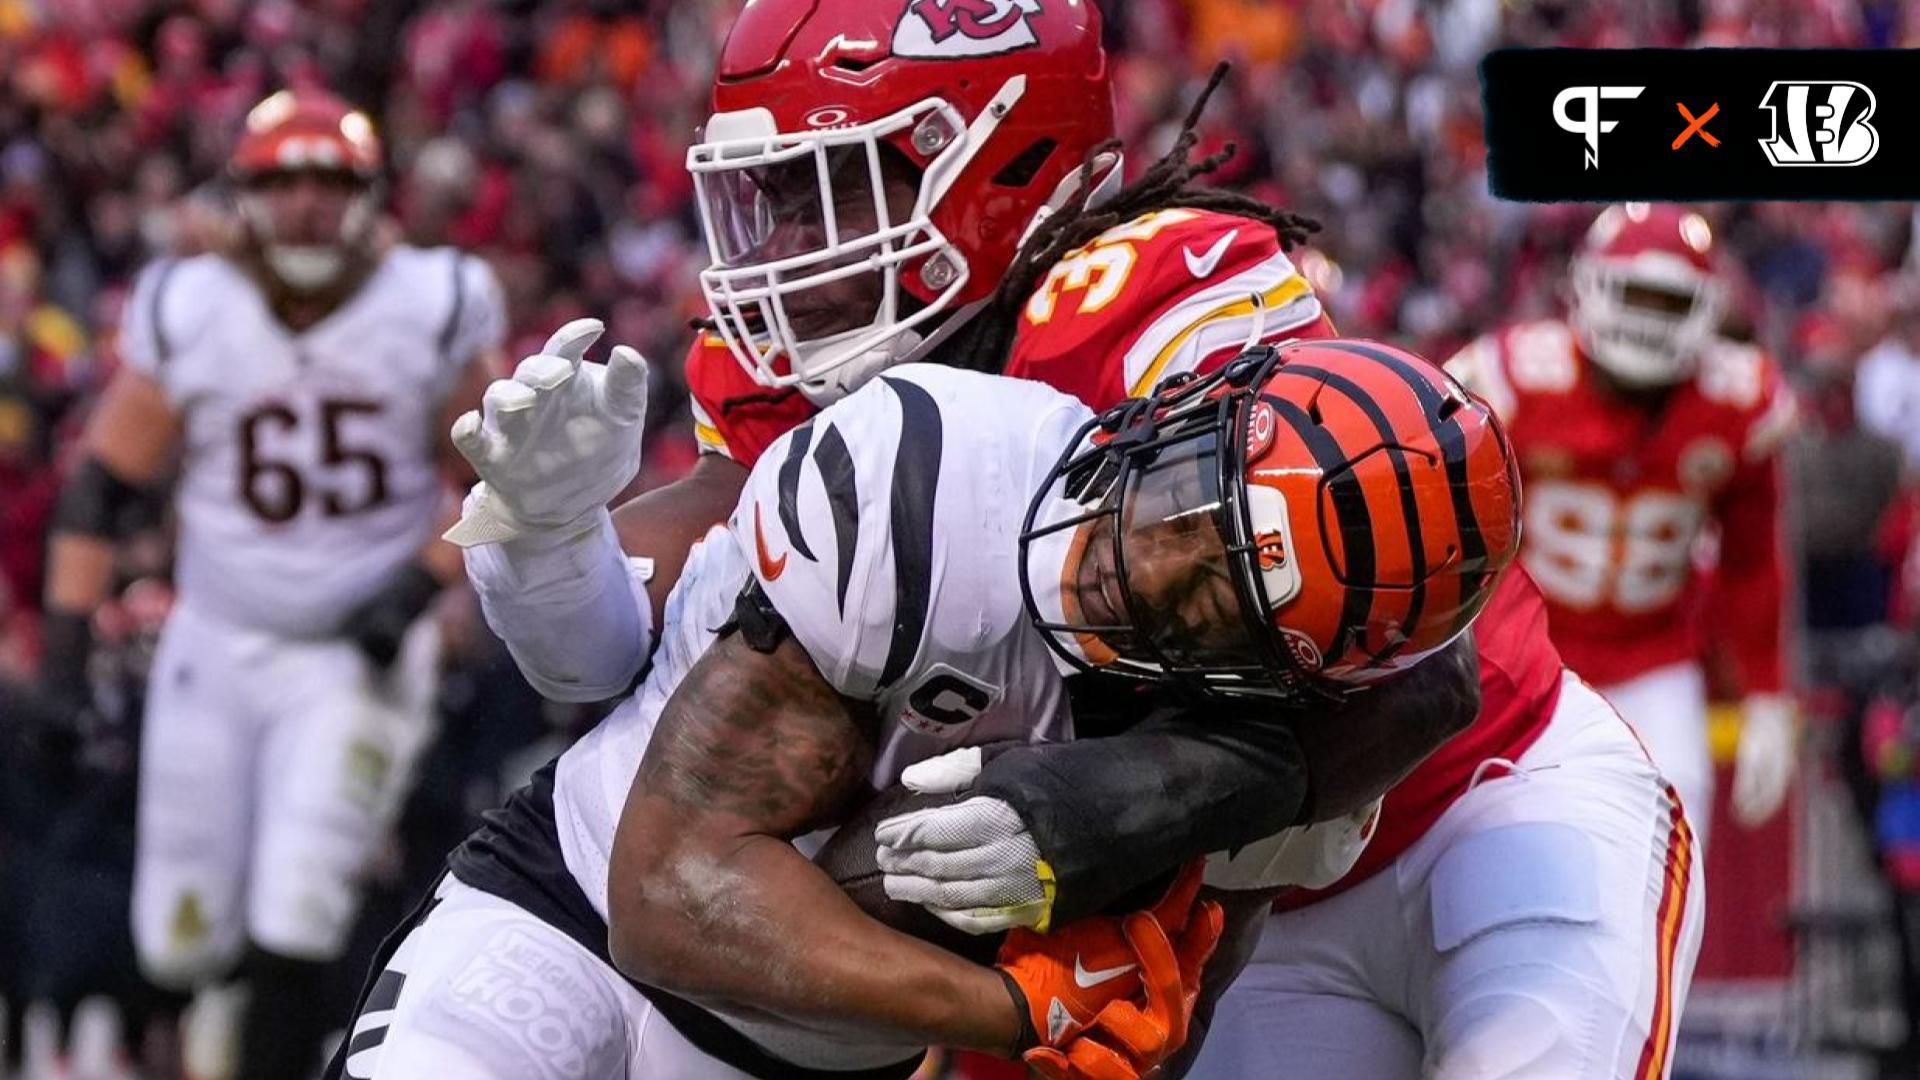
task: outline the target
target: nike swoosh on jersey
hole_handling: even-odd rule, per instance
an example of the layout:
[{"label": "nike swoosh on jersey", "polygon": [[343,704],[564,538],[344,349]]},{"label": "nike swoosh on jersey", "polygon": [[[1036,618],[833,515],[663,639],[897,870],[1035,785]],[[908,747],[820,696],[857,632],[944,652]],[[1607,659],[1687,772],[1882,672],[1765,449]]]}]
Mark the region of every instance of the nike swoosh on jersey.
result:
[{"label": "nike swoosh on jersey", "polygon": [[1214,272],[1228,248],[1237,237],[1239,229],[1234,229],[1219,239],[1204,255],[1196,256],[1191,248],[1183,247],[1183,253],[1188,269],[1196,279],[1206,279]]},{"label": "nike swoosh on jersey", "polygon": [[1082,958],[1076,954],[1075,962],[1074,979],[1077,986],[1083,989],[1091,988],[1125,975],[1136,969],[1136,964],[1131,963],[1105,969],[1090,971],[1084,967]]},{"label": "nike swoosh on jersey", "polygon": [[755,510],[755,535],[758,563],[762,578],[769,582],[776,580],[784,573],[788,560],[788,554],[784,553],[776,560],[771,557],[763,529],[761,508],[756,501]]}]

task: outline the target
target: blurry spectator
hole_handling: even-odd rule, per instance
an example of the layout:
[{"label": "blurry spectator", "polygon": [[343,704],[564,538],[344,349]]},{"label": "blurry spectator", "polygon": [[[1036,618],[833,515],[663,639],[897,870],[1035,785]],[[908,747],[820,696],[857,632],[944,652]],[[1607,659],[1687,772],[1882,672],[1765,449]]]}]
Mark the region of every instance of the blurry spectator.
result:
[{"label": "blurry spectator", "polygon": [[1892,333],[1861,358],[1856,384],[1856,405],[1860,424],[1901,444],[1908,469],[1920,473],[1920,279],[1908,278],[1897,288]]},{"label": "blurry spectator", "polygon": [[[1806,413],[1790,458],[1797,552],[1801,552],[1805,625],[1814,630],[1854,629],[1885,620],[1897,557],[1883,550],[1883,530],[1899,495],[1902,464],[1900,444],[1856,422],[1854,377],[1836,325],[1827,319],[1814,324],[1802,335],[1799,382]],[[1849,478],[1847,483],[1834,483],[1836,476]]]}]

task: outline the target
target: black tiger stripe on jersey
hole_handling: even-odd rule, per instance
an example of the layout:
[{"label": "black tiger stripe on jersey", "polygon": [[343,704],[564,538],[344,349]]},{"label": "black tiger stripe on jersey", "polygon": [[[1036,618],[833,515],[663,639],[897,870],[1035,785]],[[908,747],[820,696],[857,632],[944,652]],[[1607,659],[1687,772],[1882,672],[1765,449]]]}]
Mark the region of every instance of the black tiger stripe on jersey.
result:
[{"label": "black tiger stripe on jersey", "polygon": [[806,456],[811,444],[814,423],[810,420],[792,431],[786,456],[778,473],[778,515],[789,542],[800,555],[810,561],[818,561],[806,541],[799,516],[797,504],[799,484]]},{"label": "black tiger stripe on jersey", "polygon": [[[1348,457],[1333,436],[1310,417],[1300,406],[1283,398],[1262,394],[1260,400],[1269,404],[1309,450],[1326,479],[1343,526],[1341,531],[1346,587],[1342,608],[1340,637],[1328,655],[1341,656],[1352,644],[1350,636],[1364,631],[1371,618],[1376,562],[1371,515],[1362,486],[1346,465]],[[1325,515],[1320,515],[1323,545],[1327,543]],[[1343,527],[1348,522],[1354,522],[1355,528]]]},{"label": "black tiger stripe on jersey", "polygon": [[[1397,480],[1398,498],[1408,537],[1411,561],[1412,579],[1407,611],[1401,624],[1409,626],[1418,625],[1426,600],[1426,557],[1418,507],[1404,450],[1390,420],[1368,391],[1344,375],[1316,364],[1301,362],[1282,366],[1275,371],[1276,376],[1319,377],[1321,384],[1339,391],[1355,404],[1373,425],[1387,454]],[[1375,660],[1385,659],[1399,643],[1389,642]]]},{"label": "black tiger stripe on jersey", "polygon": [[164,312],[163,299],[169,280],[180,264],[180,259],[167,259],[155,272],[155,279],[148,300],[148,318],[153,340],[156,366],[164,366],[171,358],[174,350],[172,340],[165,330],[163,316]]},{"label": "black tiger stripe on jersey", "polygon": [[452,349],[456,339],[466,303],[466,286],[464,268],[468,257],[456,249],[452,254],[452,269],[451,273],[452,301],[449,314],[438,338],[438,345],[442,366],[448,366],[452,360]]},{"label": "black tiger stripe on jersey", "polygon": [[837,427],[829,426],[821,436],[814,458],[824,484],[834,524],[837,554],[837,598],[839,611],[843,619],[846,613],[846,599],[856,554],[860,513],[856,482],[855,462]]},{"label": "black tiger stripe on jersey", "polygon": [[1449,480],[1449,492],[1460,536],[1462,565],[1461,584],[1463,596],[1476,591],[1485,572],[1477,568],[1488,558],[1486,540],[1472,502],[1464,434],[1455,416],[1442,416],[1444,399],[1433,390],[1428,380],[1392,352],[1350,341],[1331,340],[1318,343],[1322,346],[1366,357],[1382,363],[1411,388],[1428,414]]},{"label": "black tiger stripe on jersey", "polygon": [[911,381],[881,377],[899,400],[902,416],[891,491],[891,533],[895,574],[895,613],[889,650],[878,685],[888,687],[906,673],[917,651],[926,626],[931,596],[934,509],[943,449],[943,423],[940,409],[926,390]]}]

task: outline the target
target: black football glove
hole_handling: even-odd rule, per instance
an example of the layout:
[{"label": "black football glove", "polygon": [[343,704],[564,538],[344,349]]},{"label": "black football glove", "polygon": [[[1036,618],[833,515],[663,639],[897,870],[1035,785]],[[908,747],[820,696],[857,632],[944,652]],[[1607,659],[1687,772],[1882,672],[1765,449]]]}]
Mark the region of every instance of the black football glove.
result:
[{"label": "black football glove", "polygon": [[384,671],[397,659],[407,630],[426,611],[441,588],[439,581],[419,563],[412,563],[401,569],[384,589],[348,615],[341,627],[341,634],[350,639],[375,666]]}]

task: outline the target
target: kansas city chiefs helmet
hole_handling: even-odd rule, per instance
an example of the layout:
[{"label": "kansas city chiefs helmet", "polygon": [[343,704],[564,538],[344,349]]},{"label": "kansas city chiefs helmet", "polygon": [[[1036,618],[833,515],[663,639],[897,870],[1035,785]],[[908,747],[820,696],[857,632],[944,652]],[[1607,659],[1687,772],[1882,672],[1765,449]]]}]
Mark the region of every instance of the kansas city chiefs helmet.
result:
[{"label": "kansas city chiefs helmet", "polygon": [[1699,354],[1717,332],[1725,291],[1715,272],[1712,229],[1700,214],[1671,206],[1629,203],[1605,209],[1592,225],[1571,269],[1572,304],[1571,322],[1586,354],[1613,378],[1629,387],[1653,387],[1680,383],[1692,376]]},{"label": "kansas city chiefs helmet", "polygon": [[713,318],[736,359],[763,385],[799,387],[817,400],[831,400],[889,364],[918,355],[938,329],[993,293],[1038,214],[1069,196],[1088,152],[1114,135],[1111,77],[1095,4],[1065,0],[758,0],[743,9],[724,47],[712,93],[712,113],[689,157],[712,265],[701,278]]}]

